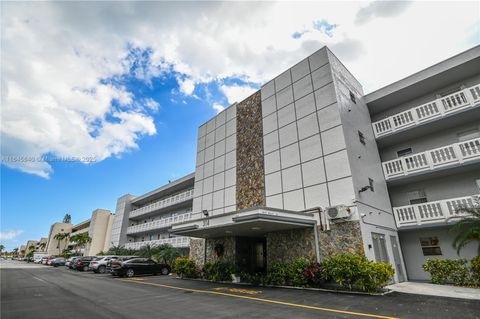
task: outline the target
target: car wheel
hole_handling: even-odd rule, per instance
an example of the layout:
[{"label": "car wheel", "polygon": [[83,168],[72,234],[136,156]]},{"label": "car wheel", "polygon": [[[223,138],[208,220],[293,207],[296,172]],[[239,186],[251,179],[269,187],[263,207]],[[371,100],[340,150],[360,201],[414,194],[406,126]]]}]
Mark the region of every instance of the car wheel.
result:
[{"label": "car wheel", "polygon": [[167,267],[163,267],[161,270],[161,274],[164,275],[168,275],[170,272],[168,268]]},{"label": "car wheel", "polygon": [[126,276],[130,278],[134,276],[135,274],[135,273],[133,269],[128,269],[126,272]]},{"label": "car wheel", "polygon": [[106,267],[104,266],[99,266],[97,272],[103,274],[106,272]]},{"label": "car wheel", "polygon": [[88,269],[88,266],[84,266],[83,269],[84,272],[88,271],[89,267]]}]

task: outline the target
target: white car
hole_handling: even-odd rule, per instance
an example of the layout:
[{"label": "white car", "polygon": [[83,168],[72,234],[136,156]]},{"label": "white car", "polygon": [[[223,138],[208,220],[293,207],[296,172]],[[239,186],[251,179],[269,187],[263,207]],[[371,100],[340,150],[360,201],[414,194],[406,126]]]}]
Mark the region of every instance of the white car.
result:
[{"label": "white car", "polygon": [[102,274],[106,272],[107,268],[107,264],[109,261],[118,259],[118,256],[99,256],[90,262],[89,267],[92,270],[96,273],[100,273]]}]

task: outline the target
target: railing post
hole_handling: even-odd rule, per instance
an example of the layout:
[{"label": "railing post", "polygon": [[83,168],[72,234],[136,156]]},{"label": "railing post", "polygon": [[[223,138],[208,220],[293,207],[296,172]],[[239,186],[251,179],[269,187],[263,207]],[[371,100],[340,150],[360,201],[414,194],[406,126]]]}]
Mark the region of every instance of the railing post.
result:
[{"label": "railing post", "polygon": [[454,151],[454,153],[457,158],[460,164],[464,162],[464,158],[463,154],[461,150],[460,144],[463,144],[461,143],[454,143],[452,147]]},{"label": "railing post", "polygon": [[422,223],[422,221],[419,210],[418,209],[418,205],[412,205],[412,209],[413,209],[417,224],[417,225],[421,225]]}]

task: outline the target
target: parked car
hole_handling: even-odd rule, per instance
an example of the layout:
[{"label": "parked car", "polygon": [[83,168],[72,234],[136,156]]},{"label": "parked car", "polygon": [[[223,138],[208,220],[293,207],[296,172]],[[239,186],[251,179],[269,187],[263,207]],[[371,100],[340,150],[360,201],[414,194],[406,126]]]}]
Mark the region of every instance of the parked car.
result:
[{"label": "parked car", "polygon": [[53,260],[54,259],[58,257],[56,256],[48,256],[46,261],[46,265],[51,265],[51,263]]},{"label": "parked car", "polygon": [[79,257],[75,259],[73,270],[74,269],[81,271],[87,271],[89,270],[89,266],[90,262],[96,257],[88,256],[82,256],[84,257]]},{"label": "parked car", "polygon": [[100,274],[106,273],[107,269],[107,263],[111,261],[115,260],[119,258],[119,256],[100,256],[95,258],[95,259],[91,261],[89,266],[91,270],[92,270],[96,273],[102,273]]},{"label": "parked car", "polygon": [[73,259],[76,258],[81,257],[79,256],[73,256],[67,259],[66,260],[65,265],[67,268],[71,268],[71,264]]},{"label": "parked car", "polygon": [[41,258],[40,264],[46,265],[48,258],[48,256],[45,256]]},{"label": "parked car", "polygon": [[112,261],[111,268],[111,274],[115,276],[124,277],[122,276],[132,277],[136,275],[140,275],[151,274],[156,275],[158,274],[167,275],[170,273],[170,269],[169,265],[157,263],[151,259],[143,258],[134,258],[124,261],[120,261],[118,260]]},{"label": "parked car", "polygon": [[71,269],[75,269],[76,267],[76,263],[77,259],[78,259],[82,256],[75,256],[77,257],[73,257],[70,262],[69,265],[69,267],[67,268]]},{"label": "parked car", "polygon": [[61,266],[65,266],[66,261],[65,258],[61,257],[57,258],[56,258],[52,260],[51,265],[51,266],[56,267]]},{"label": "parked car", "polygon": [[110,272],[111,271],[111,267],[112,263],[114,260],[119,261],[126,261],[130,259],[136,258],[140,258],[137,256],[119,256],[115,259],[112,259],[108,261],[107,260],[106,268],[106,272]]}]

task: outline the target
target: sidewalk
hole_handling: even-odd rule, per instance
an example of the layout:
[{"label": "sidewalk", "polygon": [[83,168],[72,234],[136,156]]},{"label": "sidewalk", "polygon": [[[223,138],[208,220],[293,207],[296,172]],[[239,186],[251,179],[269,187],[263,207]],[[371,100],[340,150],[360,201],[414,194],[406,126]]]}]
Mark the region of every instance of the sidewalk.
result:
[{"label": "sidewalk", "polygon": [[403,293],[414,294],[437,296],[456,298],[468,299],[475,300],[480,300],[480,289],[460,287],[448,285],[440,285],[427,283],[415,282],[401,282],[403,283],[393,284],[386,287],[394,291]]}]

